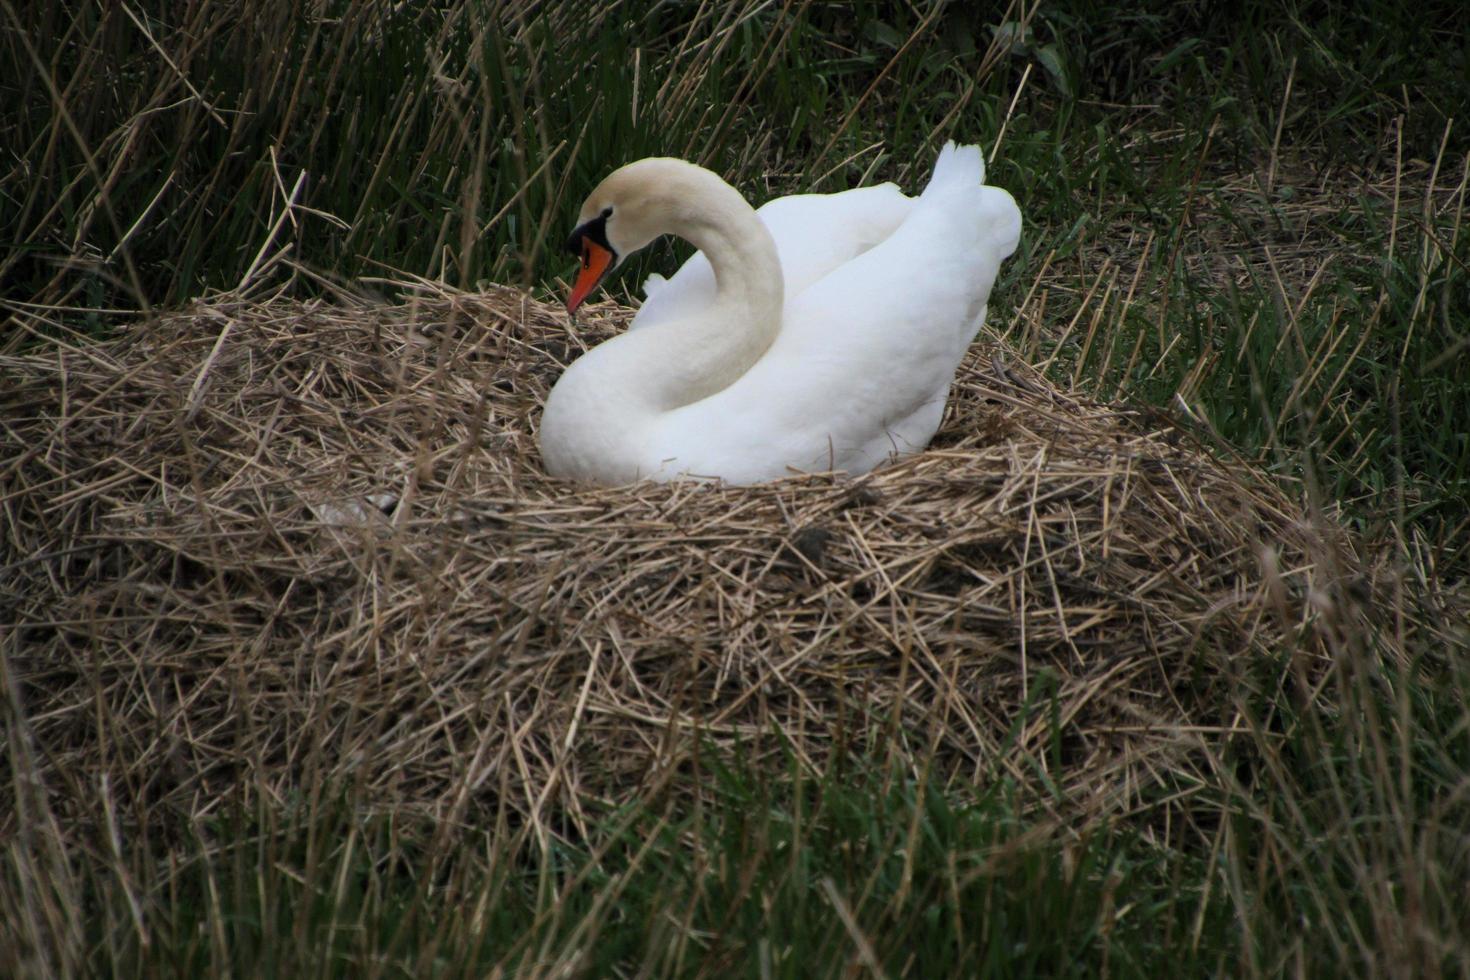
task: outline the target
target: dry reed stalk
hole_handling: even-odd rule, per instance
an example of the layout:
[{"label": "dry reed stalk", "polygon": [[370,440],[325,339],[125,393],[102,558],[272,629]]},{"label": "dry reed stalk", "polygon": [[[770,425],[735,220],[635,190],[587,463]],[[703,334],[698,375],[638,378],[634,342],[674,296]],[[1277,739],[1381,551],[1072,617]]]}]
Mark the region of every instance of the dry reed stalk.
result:
[{"label": "dry reed stalk", "polygon": [[[837,743],[886,744],[926,763],[954,791],[1007,776],[1035,789],[1034,807],[1081,800],[1094,813],[1136,809],[1165,794],[1187,795],[1220,744],[1241,731],[1240,696],[1253,682],[1310,697],[1335,657],[1392,652],[1401,640],[1376,612],[1382,574],[1326,516],[1308,518],[1288,494],[1240,464],[1217,461],[1163,419],[1061,391],[989,339],[962,366],[943,427],[931,450],[856,480],[818,473],[745,489],[693,483],[587,490],[543,475],[534,438],[541,400],[569,357],[620,328],[628,311],[602,304],[571,334],[562,313],[511,290],[469,295],[428,289],[401,306],[338,306],[222,295],[135,325],[107,344],[0,358],[0,644],[21,705],[7,719],[34,747],[34,772],[56,813],[95,818],[103,784],[123,821],[211,814],[241,789],[281,796],[330,783],[357,786],[371,803],[464,819],[502,804],[543,826],[579,823],[591,808],[666,785],[697,794],[689,763],[698,746],[742,744],[750,756],[822,767]],[[0,804],[0,833],[14,833],[16,808]]]}]

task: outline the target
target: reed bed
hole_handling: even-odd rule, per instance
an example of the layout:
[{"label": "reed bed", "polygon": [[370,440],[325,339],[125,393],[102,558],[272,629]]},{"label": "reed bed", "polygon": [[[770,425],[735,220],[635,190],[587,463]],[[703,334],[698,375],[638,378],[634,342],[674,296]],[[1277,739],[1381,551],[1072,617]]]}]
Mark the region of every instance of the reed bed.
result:
[{"label": "reed bed", "polygon": [[[1188,799],[1252,718],[1269,720],[1275,699],[1322,699],[1332,665],[1396,656],[1418,627],[1377,604],[1390,579],[1327,514],[1313,513],[1242,463],[1216,457],[1161,414],[1096,402],[1038,376],[994,337],[977,344],[959,372],[945,422],[931,449],[860,478],[812,473],[746,489],[692,481],[595,490],[544,476],[534,438],[541,401],[567,361],[624,325],[628,309],[596,305],[573,330],[563,312],[507,288],[471,295],[428,286],[398,304],[207,297],[180,312],[141,320],[113,340],[1,358],[0,614],[14,733],[26,743],[0,793],[30,785],[68,827],[205,818],[242,794],[279,798],[345,785],[370,806],[469,821],[507,812],[551,834],[575,834],[590,812],[665,790],[699,796],[698,755],[719,750],[817,770],[841,746],[885,743],[955,792],[1010,778],[1036,813],[1083,800],[1086,817]],[[0,807],[7,834],[16,830],[17,799]]]}]

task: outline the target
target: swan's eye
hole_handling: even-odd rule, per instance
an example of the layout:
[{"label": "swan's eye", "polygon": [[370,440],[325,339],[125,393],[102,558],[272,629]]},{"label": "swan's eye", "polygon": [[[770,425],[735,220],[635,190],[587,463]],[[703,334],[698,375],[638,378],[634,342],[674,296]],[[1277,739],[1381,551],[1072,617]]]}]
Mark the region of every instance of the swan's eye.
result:
[{"label": "swan's eye", "polygon": [[602,210],[601,215],[604,219],[609,218],[612,216],[614,210],[612,206],[607,206]]}]

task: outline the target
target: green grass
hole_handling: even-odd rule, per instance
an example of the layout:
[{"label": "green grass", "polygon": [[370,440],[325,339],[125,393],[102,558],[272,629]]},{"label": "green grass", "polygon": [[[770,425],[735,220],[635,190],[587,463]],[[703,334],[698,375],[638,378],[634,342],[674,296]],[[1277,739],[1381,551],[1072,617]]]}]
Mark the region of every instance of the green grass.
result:
[{"label": "green grass", "polygon": [[[1462,899],[1470,864],[1462,833],[1470,814],[1470,735],[1464,722],[1465,666],[1435,666],[1447,684],[1419,688],[1410,672],[1374,675],[1367,658],[1343,672],[1332,707],[1292,702],[1276,671],[1274,691],[1243,682],[1236,699],[1244,734],[1211,760],[1219,781],[1178,790],[1194,797],[1187,824],[1170,825],[1148,816],[1078,830],[1067,816],[1086,801],[1060,799],[1039,781],[996,772],[977,785],[938,787],[874,746],[852,751],[814,778],[793,759],[786,774],[759,770],[740,758],[703,757],[685,774],[710,788],[704,802],[657,792],[637,807],[592,815],[587,826],[556,820],[544,837],[502,812],[482,821],[375,814],[356,805],[352,788],[311,783],[296,800],[244,802],[228,813],[186,821],[177,839],[151,849],[98,840],[94,857],[42,876],[48,853],[8,854],[7,875],[29,872],[55,890],[11,914],[50,957],[49,968],[108,975],[463,975],[694,976],[902,976],[1098,976],[1457,975],[1470,965],[1470,913]],[[77,933],[70,945],[45,949],[44,908]]]},{"label": "green grass", "polygon": [[[567,267],[556,249],[584,193],[613,166],[652,153],[680,154],[719,169],[752,198],[894,178],[914,191],[944,138],[999,142],[990,179],[1016,193],[1027,220],[1021,249],[1003,271],[991,322],[1031,359],[1092,392],[1189,418],[1204,437],[1263,466],[1397,555],[1405,574],[1398,601],[1444,622],[1442,641],[1406,667],[1381,666],[1366,652],[1312,698],[1271,671],[1242,681],[1236,735],[1211,760],[1216,782],[1178,788],[1191,821],[1159,827],[1151,811],[1083,837],[1045,814],[1083,801],[1037,803],[1035,786],[930,787],[874,758],[855,758],[846,779],[766,778],[732,761],[707,760],[722,803],[688,811],[665,799],[544,841],[502,822],[486,827],[359,813],[343,787],[288,804],[248,800],[237,815],[181,823],[176,840],[73,840],[62,819],[32,806],[7,844],[3,908],[35,972],[478,975],[498,965],[524,973],[797,976],[880,971],[890,975],[1463,975],[1470,966],[1470,861],[1459,830],[1470,823],[1467,627],[1444,597],[1470,570],[1470,242],[1462,228],[1470,153],[1470,48],[1458,4],[1092,4],[565,3],[328,4],[314,17],[287,5],[23,4],[0,0],[0,323],[0,348],[67,335],[102,336],[143,309],[180,304],[208,289],[321,292],[391,289],[390,280],[425,275],[463,288],[503,280],[554,293]],[[683,252],[661,246],[621,278],[623,289]],[[23,758],[23,728],[10,711],[11,760]]]},{"label": "green grass", "polygon": [[[169,870],[130,872],[133,897],[146,912],[149,943],[144,947],[119,877],[86,881],[80,891],[100,912],[89,921],[90,968],[100,973],[354,975],[378,968],[392,975],[484,975],[498,966],[515,974],[812,976],[841,974],[848,963],[895,975],[1046,976],[1147,975],[1163,956],[1203,974],[1232,953],[1220,943],[1231,932],[1228,902],[1177,889],[1182,870],[1129,830],[1099,833],[1055,847],[1013,816],[1002,785],[963,809],[905,779],[804,782],[797,771],[773,785],[735,771],[715,770],[718,805],[683,812],[669,804],[609,815],[598,829],[598,848],[534,839],[505,826],[449,828],[408,820],[358,816],[344,801],[328,801],[308,814],[261,811],[249,822],[221,821],[185,844]],[[1210,935],[1195,942],[1200,916]]]}]

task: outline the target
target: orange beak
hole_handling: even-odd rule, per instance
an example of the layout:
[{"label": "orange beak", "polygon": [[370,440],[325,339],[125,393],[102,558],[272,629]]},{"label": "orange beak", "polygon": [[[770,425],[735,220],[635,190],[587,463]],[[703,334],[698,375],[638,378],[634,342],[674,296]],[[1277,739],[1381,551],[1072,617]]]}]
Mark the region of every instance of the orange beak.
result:
[{"label": "orange beak", "polygon": [[569,313],[574,313],[587,297],[600,283],[611,267],[613,253],[584,235],[581,241],[581,269],[567,299],[567,308]]}]

